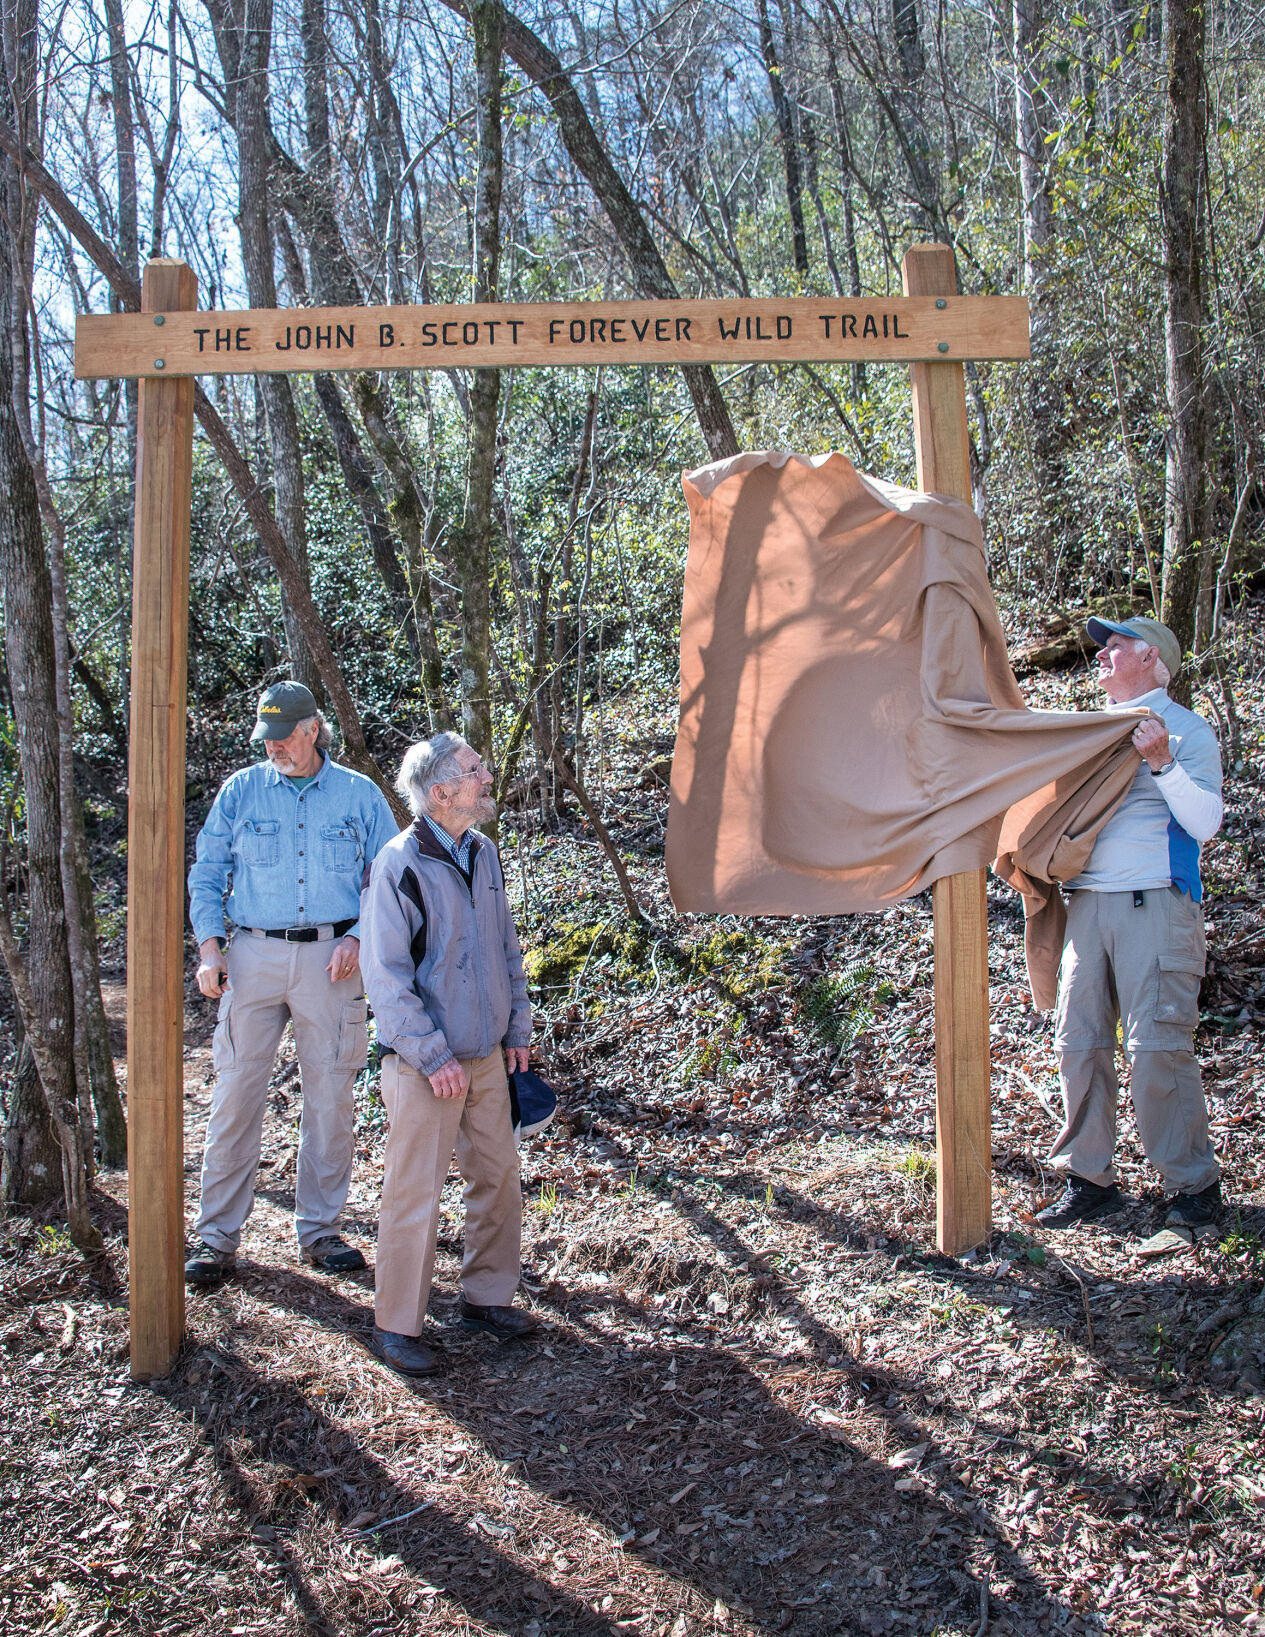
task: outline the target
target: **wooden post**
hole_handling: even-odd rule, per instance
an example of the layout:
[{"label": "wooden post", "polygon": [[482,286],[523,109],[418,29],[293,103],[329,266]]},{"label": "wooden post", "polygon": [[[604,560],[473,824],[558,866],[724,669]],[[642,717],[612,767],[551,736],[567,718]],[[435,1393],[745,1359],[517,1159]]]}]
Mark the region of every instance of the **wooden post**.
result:
[{"label": "wooden post", "polygon": [[[142,1379],[167,1374],[183,1339],[183,1030],[184,824],[188,605],[194,380],[188,376],[140,380],[134,537],[129,780],[127,976],[131,1374]],[[197,278],[183,262],[155,259],[144,268],[141,312],[150,317],[154,359],[163,358],[163,314],[196,307]]]},{"label": "wooden post", "polygon": [[[937,1240],[940,1250],[955,1256],[987,1240],[991,1231],[991,1119],[989,1065],[988,955],[985,876],[982,870],[945,877],[934,884],[934,990],[937,1091]],[[972,498],[964,373],[961,362],[912,364],[911,373],[919,488],[970,502]],[[903,261],[904,288],[907,296],[957,297],[954,255],[948,246],[927,244],[910,248]]]}]

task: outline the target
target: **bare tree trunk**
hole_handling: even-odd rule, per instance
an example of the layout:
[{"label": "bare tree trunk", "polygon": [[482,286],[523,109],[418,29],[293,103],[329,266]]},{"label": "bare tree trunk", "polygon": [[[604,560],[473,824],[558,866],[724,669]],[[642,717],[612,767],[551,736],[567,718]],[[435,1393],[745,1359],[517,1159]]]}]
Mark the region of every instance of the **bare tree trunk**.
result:
[{"label": "bare tree trunk", "polygon": [[[104,0],[110,55],[110,69],[118,190],[118,255],[129,272],[139,282],[140,274],[138,186],[131,88],[122,0]],[[129,492],[127,539],[132,539],[134,515],[134,476],[136,468],[136,437],[138,402],[138,381],[127,377],[123,383],[126,418],[127,463]],[[122,311],[117,294],[111,291],[111,309]],[[130,691],[126,675],[122,680],[122,696],[127,699]]]},{"label": "bare tree trunk", "polygon": [[571,491],[556,580],[561,589],[553,630],[552,674],[549,691],[549,736],[540,742],[538,749],[542,763],[548,763],[553,781],[551,805],[556,813],[560,810],[557,786],[555,760],[560,748],[563,729],[563,696],[573,653],[578,647],[578,622],[582,612],[577,603],[573,618],[569,618],[562,597],[573,597],[574,536],[578,525],[581,497],[588,477],[593,448],[600,396],[596,382],[590,392]]},{"label": "bare tree trunk", "polygon": [[[392,487],[389,505],[383,505],[370,467],[342,405],[342,394],[332,377],[316,376],[315,388],[330,427],[345,476],[364,517],[377,564],[390,596],[406,598],[405,626],[421,667],[420,678],[431,730],[452,725],[443,690],[443,663],[435,627],[432,584],[427,560],[427,512],[413,462],[394,423],[390,383],[379,377],[364,373],[353,379],[352,393],[368,437]],[[323,305],[357,305],[363,295],[333,207],[327,49],[324,0],[304,0],[301,23],[308,170],[303,172],[269,132],[271,169],[285,206],[306,236],[316,296]],[[393,526],[403,548],[403,574],[388,531]],[[300,269],[290,269],[297,287]],[[280,237],[285,252],[288,232]]]},{"label": "bare tree trunk", "polygon": [[[493,492],[495,483],[500,370],[493,368],[476,369],[470,397],[470,438],[464,516],[454,538],[454,559],[461,592],[462,620],[462,663],[461,692],[463,731],[469,743],[486,758],[491,756],[492,730],[489,688],[490,650],[490,547]],[[469,13],[473,38],[478,107],[478,158],[473,247],[473,300],[489,303],[497,299],[500,245],[500,206],[503,180],[502,99],[502,52],[504,15],[500,0],[470,0]]]},{"label": "bare tree trunk", "polygon": [[909,172],[922,228],[943,242],[951,242],[940,204],[940,198],[924,104],[926,61],[916,0],[892,0],[893,32],[900,74],[896,86],[896,106],[899,110],[903,152]]},{"label": "bare tree trunk", "polygon": [[1056,352],[1058,328],[1057,298],[1051,284],[1054,226],[1046,158],[1046,132],[1042,109],[1042,0],[1013,0],[1015,111],[1021,197],[1025,292],[1029,298],[1031,319],[1031,364],[1026,373],[1034,471],[1039,506],[1038,547],[1041,562],[1048,567],[1056,558],[1055,542],[1064,543],[1071,532],[1066,505],[1067,479],[1060,460],[1062,407]]},{"label": "bare tree trunk", "polygon": [[[92,1168],[92,1135],[95,1122],[104,1163],[114,1168],[126,1165],[126,1125],[116,1078],[100,988],[100,969],[90,864],[81,805],[75,784],[70,612],[65,563],[65,530],[45,467],[41,421],[38,431],[31,419],[32,384],[27,319],[32,302],[31,281],[40,196],[26,186],[20,167],[5,163],[12,325],[9,336],[12,369],[10,405],[24,448],[43,523],[51,597],[50,614],[54,664],[59,773],[59,853],[66,940],[74,990],[73,1015],[76,1089],[89,1176]],[[5,53],[9,92],[19,125],[32,149],[40,146],[35,78],[35,5],[24,0],[5,13]],[[37,384],[41,383],[39,354],[33,358]]]},{"label": "bare tree trunk", "polygon": [[[0,945],[61,1152],[61,1171],[70,1231],[75,1244],[86,1253],[99,1249],[102,1242],[87,1210],[90,1152],[82,1124],[75,1064],[74,994],[66,938],[66,911],[62,885],[61,789],[51,591],[35,485],[13,406],[13,368],[10,344],[0,345],[0,495],[0,576],[5,586],[5,651],[26,800],[29,944],[25,954],[18,944],[0,869]],[[19,306],[7,220],[0,228],[0,332],[9,344],[22,335]]]},{"label": "bare tree trunk", "polygon": [[[642,296],[663,299],[679,299],[679,292],[635,202],[608,155],[573,84],[556,55],[515,15],[505,12],[504,50],[543,91],[553,108],[567,152],[598,198],[629,261],[634,281]],[[737,453],[739,448],[724,399],[710,365],[685,365],[682,370],[711,459],[721,459]],[[468,19],[469,11],[465,0],[443,0],[449,8]]]},{"label": "bare tree trunk", "polygon": [[[439,662],[432,622],[424,638],[418,604],[410,595],[371,464],[364,451],[334,374],[314,372],[312,378],[314,390],[330,431],[344,481],[361,514],[393,620],[403,630],[415,660],[434,650],[435,664],[423,664],[423,688],[430,684]],[[287,217],[282,216],[276,225],[288,279],[296,296],[301,299],[307,296],[307,280]]]},{"label": "bare tree trunk", "polygon": [[757,14],[761,55],[764,63],[783,151],[785,185],[791,228],[793,259],[797,273],[808,274],[809,264],[802,195],[803,191],[794,109],[784,81],[784,67],[779,60],[766,0],[757,0]]},{"label": "bare tree trunk", "polygon": [[[848,277],[846,294],[854,298],[861,297],[862,288],[853,197],[853,185],[856,169],[852,148],[846,101],[833,40],[823,33],[827,80],[839,156],[842,230]],[[866,372],[864,363],[859,361],[851,366],[853,398],[860,400],[866,394]]]},{"label": "bare tree trunk", "polygon": [[[218,2],[211,9],[238,146],[239,172],[238,224],[249,299],[254,308],[276,308],[275,243],[271,217],[271,155],[273,144],[268,105],[273,16],[272,0],[245,0],[236,15]],[[288,376],[277,374],[255,377],[266,409],[275,491],[275,514],[299,573],[310,584],[301,447],[293,387]],[[321,699],[323,689],[318,667],[305,639],[302,624],[283,585],[282,609],[293,674]]]},{"label": "bare tree trunk", "polygon": [[33,1055],[19,1024],[21,1041],[11,1082],[3,1098],[3,1129],[0,1133],[0,1202],[28,1206],[48,1205],[63,1192],[59,1150]]},{"label": "bare tree trunk", "polygon": [[1162,616],[1185,647],[1204,634],[1196,632],[1196,609],[1205,544],[1207,411],[1204,382],[1202,277],[1205,248],[1205,183],[1204,150],[1207,116],[1205,61],[1206,12],[1201,0],[1164,0],[1163,17],[1167,83],[1163,173],[1160,204],[1165,291],[1166,383],[1170,426],[1167,451]]},{"label": "bare tree trunk", "polygon": [[436,632],[431,578],[428,563],[432,519],[418,482],[415,466],[394,419],[388,386],[378,377],[363,373],[353,378],[353,394],[367,435],[394,488],[388,511],[404,548],[405,568],[421,655],[421,680],[432,731],[451,727],[455,719],[444,694],[442,657]]}]

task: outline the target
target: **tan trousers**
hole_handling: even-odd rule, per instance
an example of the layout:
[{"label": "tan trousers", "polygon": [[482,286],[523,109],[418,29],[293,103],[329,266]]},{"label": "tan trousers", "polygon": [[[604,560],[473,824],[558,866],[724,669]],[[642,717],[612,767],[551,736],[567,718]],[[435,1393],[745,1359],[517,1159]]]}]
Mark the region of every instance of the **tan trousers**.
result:
[{"label": "tan trousers", "polygon": [[410,1336],[421,1334],[431,1286],[442,1191],[454,1152],[465,1186],[463,1197],[466,1211],[461,1285],[463,1297],[479,1306],[509,1306],[520,1278],[522,1204],[517,1149],[514,1142],[503,1052],[462,1063],[471,1080],[464,1097],[436,1098],[428,1079],[392,1053],[382,1063],[382,1093],[389,1120],[375,1272],[375,1321],[380,1329]]},{"label": "tan trousers", "polygon": [[330,941],[294,943],[237,933],[227,951],[229,987],[221,1000],[212,1051],[217,1074],[205,1140],[197,1237],[219,1250],[236,1250],[252,1203],[268,1089],[274,1060],[287,1020],[292,1020],[301,1073],[302,1099],[295,1193],[295,1224],[299,1245],[305,1247],[334,1231],[348,1192],[354,1148],[354,1081],[367,1062],[366,1002],[359,969],[335,984],[326,970],[334,944]]},{"label": "tan trousers", "polygon": [[1053,1165],[1103,1186],[1112,1182],[1119,1084],[1115,1061],[1118,1018],[1131,1068],[1130,1088],[1140,1137],[1147,1155],[1170,1189],[1196,1193],[1216,1180],[1221,1171],[1212,1148],[1199,1069],[1193,1050],[1193,1031],[1198,1019],[1198,990],[1206,959],[1202,911],[1187,895],[1172,887],[1147,890],[1139,907],[1132,892],[1077,891],[1071,894],[1059,981],[1055,1039],[1066,1120],[1050,1155]]}]

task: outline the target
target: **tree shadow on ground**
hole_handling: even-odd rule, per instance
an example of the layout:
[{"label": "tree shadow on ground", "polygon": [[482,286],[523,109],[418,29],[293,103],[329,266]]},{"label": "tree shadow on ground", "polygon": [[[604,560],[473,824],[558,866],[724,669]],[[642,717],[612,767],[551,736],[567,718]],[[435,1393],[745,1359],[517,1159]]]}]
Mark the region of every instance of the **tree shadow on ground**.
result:
[{"label": "tree shadow on ground", "polygon": [[[457,1421],[497,1462],[510,1463],[536,1496],[604,1530],[611,1545],[660,1575],[745,1614],[757,1629],[816,1637],[977,1627],[988,1604],[994,1631],[1085,1630],[1079,1615],[1033,1572],[983,1509],[971,1503],[951,1511],[904,1468],[873,1459],[848,1439],[845,1420],[813,1399],[813,1392],[848,1387],[844,1372],[822,1372],[796,1361],[752,1369],[740,1341],[700,1332],[665,1345],[644,1338],[655,1316],[628,1298],[561,1298],[557,1304],[566,1323],[535,1341],[506,1348],[455,1330],[443,1338],[446,1373],[410,1385],[418,1397]],[[540,1603],[540,1574],[508,1549],[493,1554],[491,1582],[467,1571],[446,1577],[446,1589],[476,1617],[515,1633],[528,1609],[545,1632],[608,1630],[596,1612],[548,1586],[548,1604]],[[372,1318],[331,1288],[297,1275],[274,1275],[266,1280],[268,1298],[338,1330],[366,1333]],[[417,1572],[470,1541],[468,1522],[434,1507],[392,1534],[389,1545]],[[292,1420],[300,1390],[253,1376],[236,1398],[257,1400],[243,1422],[216,1412],[207,1435],[249,1437],[262,1458],[272,1453],[267,1430],[279,1419],[270,1402],[282,1394]],[[340,1458],[388,1493],[388,1512],[411,1499],[342,1429],[327,1427]],[[643,1613],[620,1597],[629,1570],[614,1567],[594,1591],[615,1593],[612,1619]],[[888,1416],[896,1447],[925,1432],[896,1413]],[[304,1401],[303,1413],[321,1423],[322,1414]]]},{"label": "tree shadow on ground", "polygon": [[[309,1565],[290,1538],[315,1509],[336,1527],[343,1527],[359,1506],[355,1496],[374,1495],[377,1515],[385,1520],[414,1514],[364,1541],[380,1558],[392,1553],[424,1588],[438,1585],[474,1619],[507,1632],[520,1632],[525,1610],[547,1611],[557,1630],[592,1637],[615,1637],[614,1624],[548,1581],[520,1558],[471,1533],[470,1524],[418,1488],[401,1482],[307,1395],[298,1381],[265,1376],[234,1349],[221,1345],[186,1352],[173,1376],[153,1386],[155,1391],[197,1422],[210,1447],[228,1498],[259,1548],[272,1556],[308,1630],[336,1637],[358,1626],[349,1622],[349,1594],[341,1585],[333,1595],[321,1590]],[[244,1343],[254,1325],[238,1325],[238,1336]],[[200,1386],[204,1368],[212,1370],[211,1388]],[[365,1609],[364,1625],[384,1629]]]},{"label": "tree shadow on ground", "polygon": [[[1075,1263],[1071,1246],[1041,1246],[1045,1277],[1015,1249],[1013,1262],[1003,1274],[986,1272],[941,1254],[889,1250],[894,1272],[898,1263],[935,1284],[988,1306],[1006,1307],[1013,1326],[1049,1334],[1048,1303],[1054,1299],[1063,1309],[1057,1324],[1067,1342],[1134,1387],[1146,1387],[1166,1396],[1195,1378],[1208,1392],[1230,1391],[1235,1383],[1199,1368],[1203,1356],[1214,1347],[1219,1333],[1214,1327],[1195,1337],[1200,1322],[1215,1315],[1233,1289],[1253,1283],[1239,1272],[1224,1280],[1209,1276],[1197,1263],[1147,1263],[1127,1276],[1098,1276]],[[1194,1320],[1188,1326],[1195,1357],[1168,1342],[1155,1350],[1166,1355],[1157,1371],[1141,1375],[1133,1362],[1104,1347],[1102,1315],[1096,1328],[1092,1307],[1099,1288],[1103,1295],[1141,1302],[1153,1309],[1158,1324],[1178,1306]],[[847,1249],[873,1249],[873,1227],[782,1185],[774,1198],[796,1222],[814,1224],[826,1242]],[[694,1197],[687,1206],[691,1217],[731,1262],[748,1260],[754,1253],[737,1232]],[[742,1172],[720,1174],[708,1171],[706,1181],[748,1201],[763,1196],[765,1183]],[[819,1321],[800,1304],[791,1283],[769,1275],[780,1297],[818,1347]],[[1248,1209],[1237,1213],[1241,1229],[1248,1234],[1265,1234],[1265,1210]],[[1049,1274],[1058,1278],[1058,1289],[1051,1288]]]}]

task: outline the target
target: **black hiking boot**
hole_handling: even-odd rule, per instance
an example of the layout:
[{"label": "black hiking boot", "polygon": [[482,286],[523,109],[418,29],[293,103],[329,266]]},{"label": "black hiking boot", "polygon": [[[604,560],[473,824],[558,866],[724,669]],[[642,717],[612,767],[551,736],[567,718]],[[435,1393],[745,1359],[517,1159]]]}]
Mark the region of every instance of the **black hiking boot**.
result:
[{"label": "black hiking boot", "polygon": [[1194,1193],[1178,1192],[1168,1203],[1164,1226],[1170,1228],[1186,1227],[1195,1230],[1215,1224],[1222,1214],[1223,1206],[1220,1178],[1202,1190]]},{"label": "black hiking boot", "polygon": [[1100,1185],[1070,1173],[1063,1195],[1036,1214],[1035,1221],[1045,1228],[1061,1229],[1111,1213],[1123,1206],[1124,1198],[1116,1184]]},{"label": "black hiking boot", "polygon": [[208,1288],[213,1287],[234,1276],[236,1271],[235,1251],[220,1250],[201,1241],[184,1264],[185,1283],[196,1288]]}]

